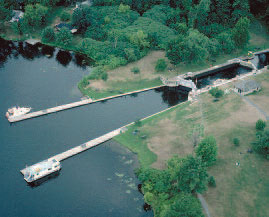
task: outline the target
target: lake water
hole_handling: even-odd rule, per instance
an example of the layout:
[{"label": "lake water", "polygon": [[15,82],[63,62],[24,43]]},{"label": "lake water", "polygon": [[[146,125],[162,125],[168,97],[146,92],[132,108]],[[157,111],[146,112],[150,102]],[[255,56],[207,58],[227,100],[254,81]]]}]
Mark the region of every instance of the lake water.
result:
[{"label": "lake water", "polygon": [[107,142],[101,145],[62,162],[62,169],[59,175],[51,178],[37,187],[31,187],[27,185],[19,171],[27,165],[31,165],[59,153],[97,137],[133,121],[155,113],[187,99],[187,94],[179,94],[163,89],[141,93],[134,96],[127,96],[100,103],[93,104],[20,122],[10,125],[4,116],[7,109],[15,105],[22,106],[31,106],[35,111],[62,104],[79,100],[82,96],[77,87],[78,81],[86,74],[90,73],[90,68],[84,65],[83,57],[48,47],[27,45],[26,43],[8,42],[0,39],[0,149],[0,172],[1,176],[0,183],[0,216],[20,216],[24,217],[37,216],[61,216],[120,217],[153,216],[152,212],[144,212],[143,207],[143,197],[137,190],[138,181],[135,176],[134,169],[138,167],[136,156],[124,148],[112,141]]}]

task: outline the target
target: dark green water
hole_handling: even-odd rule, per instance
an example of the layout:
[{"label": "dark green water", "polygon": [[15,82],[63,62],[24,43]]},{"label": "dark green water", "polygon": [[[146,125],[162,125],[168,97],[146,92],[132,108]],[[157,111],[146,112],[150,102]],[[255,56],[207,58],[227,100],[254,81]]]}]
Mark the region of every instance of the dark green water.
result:
[{"label": "dark green water", "polygon": [[[4,116],[7,109],[13,105],[30,106],[35,110],[71,102],[80,99],[81,95],[77,87],[77,83],[84,75],[89,73],[90,69],[81,65],[82,61],[80,57],[48,48],[8,42],[0,40],[0,157],[1,161],[0,166],[0,216],[20,216],[24,217],[37,216],[59,216],[122,217],[153,216],[152,212],[144,212],[143,207],[143,197],[137,190],[138,181],[133,170],[138,166],[135,155],[111,141],[62,162],[62,169],[59,175],[34,188],[27,185],[19,171],[27,164],[30,165],[97,137],[128,123],[157,112],[186,99],[187,95],[179,95],[165,90],[151,91],[132,96],[128,96],[65,111],[17,123],[10,125]],[[54,54],[50,57],[46,56],[49,52]]]}]

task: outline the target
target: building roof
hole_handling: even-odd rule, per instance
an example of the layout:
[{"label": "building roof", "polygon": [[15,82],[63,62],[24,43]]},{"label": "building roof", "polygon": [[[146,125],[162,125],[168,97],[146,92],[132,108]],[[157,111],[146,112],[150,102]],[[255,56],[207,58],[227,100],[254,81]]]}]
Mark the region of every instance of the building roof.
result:
[{"label": "building roof", "polygon": [[256,89],[261,87],[261,85],[257,82],[254,80],[245,80],[235,83],[235,88],[239,89],[245,92],[249,92],[248,91]]},{"label": "building roof", "polygon": [[13,15],[11,20],[10,21],[10,22],[19,21],[21,18],[22,20],[22,18],[24,14],[24,12],[17,10],[13,10]]},{"label": "building roof", "polygon": [[60,29],[64,27],[70,30],[74,29],[73,28],[70,24],[64,23],[60,23],[56,25],[56,28]]}]

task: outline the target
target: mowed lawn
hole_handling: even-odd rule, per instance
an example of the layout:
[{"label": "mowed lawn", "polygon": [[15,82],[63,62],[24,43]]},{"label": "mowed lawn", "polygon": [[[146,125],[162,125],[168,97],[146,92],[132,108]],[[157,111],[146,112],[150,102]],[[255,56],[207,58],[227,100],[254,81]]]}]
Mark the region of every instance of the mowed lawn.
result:
[{"label": "mowed lawn", "polygon": [[[217,184],[217,188],[209,188],[204,195],[209,207],[212,216],[217,217],[238,217],[269,216],[269,185],[268,187],[269,180],[268,171],[269,161],[257,154],[247,152],[251,147],[251,143],[255,138],[255,124],[258,119],[266,119],[263,115],[252,106],[243,101],[238,95],[231,91],[233,84],[222,87],[230,92],[217,102],[208,93],[202,94],[199,101],[193,104],[187,103],[182,104],[175,108],[158,116],[145,121],[141,127],[132,126],[127,132],[117,137],[116,140],[137,153],[142,166],[151,166],[159,169],[163,169],[167,160],[175,154],[182,156],[193,153],[194,149],[193,144],[193,138],[194,132],[200,131],[202,135],[214,135],[217,141],[218,147],[218,159],[216,164],[209,169],[209,174],[214,176]],[[264,100],[269,100],[269,88],[265,84],[261,92],[248,96],[256,103],[255,97],[262,96]],[[269,71],[252,78],[265,82],[269,79]],[[236,148],[233,142],[234,137],[240,138],[240,146]],[[133,132],[138,129],[138,133]]]}]

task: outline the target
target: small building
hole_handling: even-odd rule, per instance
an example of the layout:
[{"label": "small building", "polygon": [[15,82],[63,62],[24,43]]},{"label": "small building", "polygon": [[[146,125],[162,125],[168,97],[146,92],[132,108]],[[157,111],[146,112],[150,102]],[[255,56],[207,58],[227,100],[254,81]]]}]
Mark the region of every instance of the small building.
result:
[{"label": "small building", "polygon": [[92,5],[92,1],[90,0],[85,0],[87,1],[80,2],[76,2],[76,7],[72,10],[76,10],[76,9],[81,7],[84,6],[91,6]]},{"label": "small building", "polygon": [[70,30],[70,31],[73,35],[76,31],[77,33],[77,29],[75,28],[69,24],[65,23],[59,23],[55,25],[56,30],[58,30],[58,31],[63,28],[68,28],[66,29]]},{"label": "small building", "polygon": [[14,22],[18,22],[23,18],[24,12],[23,12],[19,10],[13,10],[13,14],[12,18],[9,22],[13,23]]},{"label": "small building", "polygon": [[236,82],[234,86],[234,87],[236,91],[237,92],[242,95],[245,95],[251,93],[255,91],[259,91],[261,89],[261,85],[257,82],[254,80],[244,80],[242,81]]}]

